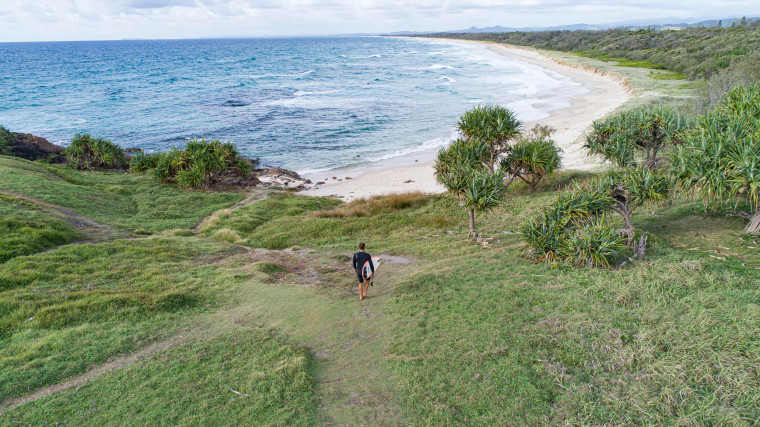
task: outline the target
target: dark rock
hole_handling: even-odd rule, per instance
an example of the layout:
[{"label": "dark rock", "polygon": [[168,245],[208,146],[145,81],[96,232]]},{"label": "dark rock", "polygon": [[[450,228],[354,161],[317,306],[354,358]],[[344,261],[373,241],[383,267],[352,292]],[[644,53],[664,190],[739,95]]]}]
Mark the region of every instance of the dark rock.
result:
[{"label": "dark rock", "polygon": [[46,160],[55,163],[62,163],[66,161],[65,157],[63,154],[64,148],[51,143],[44,138],[29,134],[13,133],[13,139],[10,143],[7,149],[9,155],[29,160]]},{"label": "dark rock", "polygon": [[133,147],[129,147],[131,148],[126,148],[123,150],[125,154],[134,154],[143,153],[143,150],[139,148]]}]

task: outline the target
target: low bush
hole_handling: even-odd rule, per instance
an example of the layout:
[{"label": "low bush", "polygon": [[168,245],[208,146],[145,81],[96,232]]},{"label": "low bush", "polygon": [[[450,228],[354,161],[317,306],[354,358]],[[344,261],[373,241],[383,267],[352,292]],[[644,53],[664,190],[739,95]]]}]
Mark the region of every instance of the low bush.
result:
[{"label": "low bush", "polygon": [[202,139],[190,141],[183,151],[174,147],[170,152],[160,154],[157,159],[154,174],[159,181],[176,183],[184,187],[207,188],[223,176],[232,176],[247,178],[251,175],[251,166],[245,158],[239,155],[238,151],[232,143],[224,143],[218,140],[209,141]]},{"label": "low bush", "polygon": [[157,167],[159,159],[161,158],[161,153],[147,154],[143,152],[139,152],[133,155],[129,163],[129,168],[130,172],[134,173],[145,172],[149,170],[154,169]]},{"label": "low bush", "polygon": [[69,159],[70,165],[77,169],[120,169],[126,166],[127,162],[122,149],[115,144],[105,139],[93,137],[88,133],[76,134],[71,143],[64,151],[64,155]]},{"label": "low bush", "polygon": [[13,133],[5,127],[0,126],[0,155],[9,155],[9,148],[13,141]]},{"label": "low bush", "polygon": [[562,194],[540,214],[527,222],[522,229],[523,240],[528,257],[537,261],[552,262],[559,260],[567,260],[573,251],[570,239],[575,229],[592,223],[606,212],[612,202],[608,194],[602,192],[582,191],[578,187],[574,192]]},{"label": "low bush", "polygon": [[[636,209],[645,204],[657,204],[667,199],[671,186],[671,179],[665,173],[643,169],[636,169],[619,172],[613,171],[589,182],[582,187],[578,186],[572,193],[561,195],[539,215],[523,225],[522,235],[528,257],[538,261],[553,262],[558,260],[567,261],[579,266],[608,268],[614,264],[628,246],[638,258],[645,252],[646,236],[637,244],[634,239],[635,230],[630,217]],[[625,224],[623,228],[615,229],[604,224],[603,219],[611,213],[618,213]]]}]

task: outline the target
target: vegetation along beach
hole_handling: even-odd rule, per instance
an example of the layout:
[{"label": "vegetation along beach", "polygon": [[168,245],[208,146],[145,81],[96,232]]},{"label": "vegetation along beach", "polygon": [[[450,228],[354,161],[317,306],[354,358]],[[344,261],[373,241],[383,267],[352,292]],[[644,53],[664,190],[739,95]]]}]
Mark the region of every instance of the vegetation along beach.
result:
[{"label": "vegetation along beach", "polygon": [[[259,21],[257,2],[205,2],[118,5],[86,1],[66,10],[46,1],[50,31],[48,38],[19,29],[40,19],[20,5],[0,6],[0,24],[0,75],[0,425],[747,425],[760,421],[760,18],[724,18],[749,13],[729,1],[705,18],[679,1],[663,1],[676,18],[655,17],[653,6],[595,5],[595,15],[580,1],[562,6],[541,1],[509,9],[489,3],[442,7],[436,14],[418,6],[336,3],[337,19],[329,7],[267,5],[272,27]],[[361,300],[351,259],[371,259],[376,270]],[[90,19],[99,17],[79,32],[58,24]],[[458,29],[462,16],[485,28]],[[343,23],[344,14],[364,23],[362,29]]]}]

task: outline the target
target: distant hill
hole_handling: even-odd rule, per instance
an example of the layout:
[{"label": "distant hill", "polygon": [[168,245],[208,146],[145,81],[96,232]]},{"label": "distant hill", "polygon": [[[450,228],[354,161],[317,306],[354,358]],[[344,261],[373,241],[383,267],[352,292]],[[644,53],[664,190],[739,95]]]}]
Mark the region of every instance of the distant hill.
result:
[{"label": "distant hill", "polygon": [[[601,24],[587,24],[583,23],[560,26],[534,27],[505,27],[501,26],[481,27],[472,27],[465,29],[446,31],[442,33],[456,34],[497,33],[522,32],[561,31],[591,30],[596,31],[621,28],[632,29],[650,28],[655,29],[675,29],[691,27],[714,27],[719,25],[723,27],[729,27],[745,19],[752,21],[760,18],[754,17],[750,18],[730,17],[721,19],[701,20],[697,18],[683,19],[669,17],[656,19],[643,19]],[[393,36],[414,35],[431,34],[431,32],[419,31],[402,31],[382,34]]]}]

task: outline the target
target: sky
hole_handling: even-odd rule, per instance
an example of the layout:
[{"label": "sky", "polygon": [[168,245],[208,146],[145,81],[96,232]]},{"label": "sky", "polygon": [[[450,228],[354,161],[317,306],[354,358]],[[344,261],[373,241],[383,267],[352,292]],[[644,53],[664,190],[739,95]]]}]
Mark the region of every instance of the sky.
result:
[{"label": "sky", "polygon": [[760,16],[760,0],[733,1],[701,0],[626,0],[616,1],[594,0],[0,0],[0,42],[70,40],[105,40],[129,38],[189,38],[371,33],[402,31],[440,31],[500,25],[514,27],[564,25],[582,23],[594,24],[669,17],[710,19],[734,16]]}]

